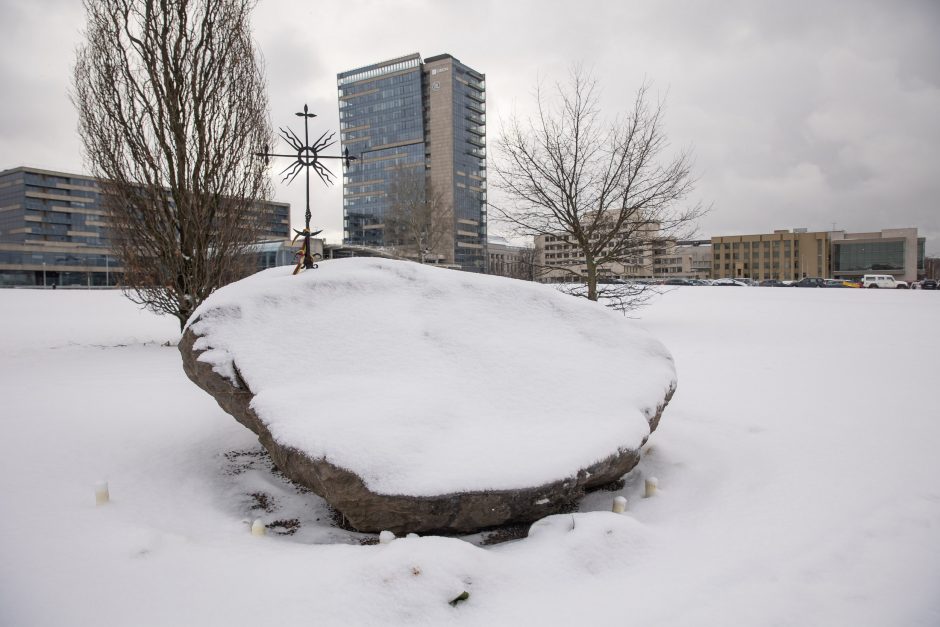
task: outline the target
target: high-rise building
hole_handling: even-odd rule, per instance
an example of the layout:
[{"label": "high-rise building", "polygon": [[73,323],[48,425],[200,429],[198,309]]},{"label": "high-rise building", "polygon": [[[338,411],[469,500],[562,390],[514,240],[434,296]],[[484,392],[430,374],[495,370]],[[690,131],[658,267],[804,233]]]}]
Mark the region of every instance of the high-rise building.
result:
[{"label": "high-rise building", "polygon": [[[98,179],[85,175],[17,166],[0,172],[0,285],[41,286],[103,286],[119,284],[119,277],[123,269],[109,247],[107,212],[102,202],[102,192]],[[263,219],[263,237],[284,240],[290,236],[289,212],[290,204],[265,201],[262,205]]]},{"label": "high-rise building", "polygon": [[449,232],[439,250],[429,251],[431,259],[469,271],[483,272],[486,268],[486,228],[485,77],[448,54],[423,59],[416,53],[410,55],[343,72],[337,76],[342,148],[358,158],[344,172],[344,243],[356,246],[386,246],[391,244],[386,228],[386,220],[392,205],[391,193],[397,182],[409,177],[423,179],[425,190],[431,190],[442,199],[442,219],[446,220]]}]

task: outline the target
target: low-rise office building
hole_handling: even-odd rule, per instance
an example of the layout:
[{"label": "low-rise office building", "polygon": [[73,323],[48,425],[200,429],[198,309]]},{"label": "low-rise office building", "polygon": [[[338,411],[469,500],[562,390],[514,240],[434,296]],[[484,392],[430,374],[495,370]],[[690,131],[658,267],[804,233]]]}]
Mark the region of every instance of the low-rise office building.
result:
[{"label": "low-rise office building", "polygon": [[809,232],[805,229],[783,230],[767,234],[712,237],[712,278],[736,278],[795,280],[806,276],[825,277],[829,275],[830,259],[829,232]]},{"label": "low-rise office building", "polygon": [[[97,179],[84,175],[24,167],[17,167],[0,172],[0,286],[112,286],[119,283],[122,268],[109,247],[108,216],[102,201],[102,191]],[[285,240],[290,236],[290,204],[266,201],[263,205],[264,219],[263,238]]]},{"label": "low-rise office building", "polygon": [[896,279],[912,283],[925,275],[925,238],[920,238],[916,228],[900,228],[868,233],[848,233],[840,231],[831,232],[831,276],[839,278],[858,279],[867,273],[891,274]]},{"label": "low-rise office building", "polygon": [[502,237],[490,235],[487,240],[487,273],[506,277],[529,280],[534,279],[534,249],[531,247],[515,245]]},{"label": "low-rise office building", "polygon": [[[711,240],[660,240],[658,226],[653,224],[636,238],[636,243],[628,255],[623,255],[619,261],[605,263],[598,267],[598,281],[653,280],[670,278],[701,279],[710,278],[712,266],[712,251]],[[587,265],[578,245],[565,235],[549,236],[542,235],[535,238],[537,265],[540,269],[537,281],[548,283],[578,282],[586,277]]]},{"label": "low-rise office building", "polygon": [[924,238],[918,238],[916,227],[865,233],[848,233],[844,231],[824,231],[810,232],[805,229],[779,230],[766,234],[723,236],[712,237],[712,278],[748,278],[757,280],[774,279],[790,281],[806,277],[858,278],[867,273],[876,272],[893,275],[898,280],[913,281],[923,274],[924,262]]},{"label": "low-rise office building", "polygon": [[[580,247],[572,237],[564,234],[556,235],[540,235],[535,237],[535,245],[537,264],[539,271],[538,281],[544,283],[566,283],[586,280],[588,270],[585,258]],[[657,238],[659,231],[658,225],[652,224],[639,234],[628,255],[621,255],[619,260],[603,264],[597,267],[598,281],[603,282],[636,279],[648,279],[654,277],[654,245],[658,248],[663,247]]]},{"label": "low-rise office building", "polygon": [[669,242],[653,250],[653,277],[658,278],[707,279],[711,277],[712,261],[712,248],[710,240],[686,240],[682,241]]}]

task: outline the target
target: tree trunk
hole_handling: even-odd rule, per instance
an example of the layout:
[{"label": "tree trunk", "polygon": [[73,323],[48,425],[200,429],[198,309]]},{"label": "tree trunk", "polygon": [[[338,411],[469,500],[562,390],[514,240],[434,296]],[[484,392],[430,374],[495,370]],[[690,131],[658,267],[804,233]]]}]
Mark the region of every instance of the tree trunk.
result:
[{"label": "tree trunk", "polygon": [[589,300],[596,301],[598,300],[597,284],[597,264],[591,260],[588,260],[586,264],[587,274],[587,286],[588,292],[587,296]]}]

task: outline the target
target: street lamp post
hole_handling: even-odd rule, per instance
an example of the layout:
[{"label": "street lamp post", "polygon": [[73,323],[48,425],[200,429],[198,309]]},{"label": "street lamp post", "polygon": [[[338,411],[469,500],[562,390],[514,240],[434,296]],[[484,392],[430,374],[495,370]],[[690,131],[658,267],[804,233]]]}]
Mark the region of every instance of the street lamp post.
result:
[{"label": "street lamp post", "polygon": [[255,155],[264,158],[266,165],[271,157],[288,157],[296,159],[281,172],[284,176],[283,181],[291,183],[303,168],[306,178],[306,197],[305,228],[301,231],[294,229],[296,237],[303,236],[302,258],[295,269],[294,274],[298,273],[301,268],[308,269],[315,268],[311,251],[310,238],[323,231],[310,232],[311,213],[310,206],[310,182],[309,171],[311,167],[326,185],[332,184],[333,173],[320,161],[324,159],[342,159],[346,168],[356,157],[348,155],[348,148],[340,156],[331,156],[320,154],[325,149],[335,144],[334,133],[324,132],[311,146],[309,141],[308,120],[317,116],[309,112],[306,103],[302,111],[294,114],[304,118],[305,134],[303,141],[289,128],[279,128],[281,137],[295,150],[296,154],[282,154],[270,153],[267,146]]},{"label": "street lamp post", "polygon": [[43,262],[43,286],[45,289],[46,285],[46,262]]}]

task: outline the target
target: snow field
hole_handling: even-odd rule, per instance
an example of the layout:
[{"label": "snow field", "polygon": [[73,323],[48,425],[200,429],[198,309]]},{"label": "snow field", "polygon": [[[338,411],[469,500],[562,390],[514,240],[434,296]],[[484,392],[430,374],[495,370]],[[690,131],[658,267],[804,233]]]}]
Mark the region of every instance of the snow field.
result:
[{"label": "snow field", "polygon": [[[358,536],[330,526],[316,497],[296,493],[247,455],[226,458],[226,453],[257,451],[255,438],[184,377],[176,348],[160,345],[179,336],[175,320],[140,312],[116,292],[0,291],[0,426],[0,625],[383,625],[473,625],[642,623],[660,625],[940,625],[940,458],[935,451],[940,435],[935,384],[940,343],[936,330],[940,301],[933,292],[869,292],[854,290],[725,289],[701,287],[672,290],[638,313],[639,323],[665,344],[675,358],[679,387],[642,461],[617,492],[595,492],[584,499],[580,512],[540,520],[526,539],[485,548],[453,537],[398,538],[386,545],[359,546]],[[251,536],[250,518],[301,517],[304,527],[294,536]],[[249,492],[268,491],[281,505],[271,515],[251,508]],[[108,480],[112,502],[96,508],[93,489],[98,480]],[[611,500],[621,494],[630,500],[625,514],[610,514]],[[643,499],[644,479],[659,479],[657,495]],[[454,608],[448,602],[466,590],[471,596]]]}]

